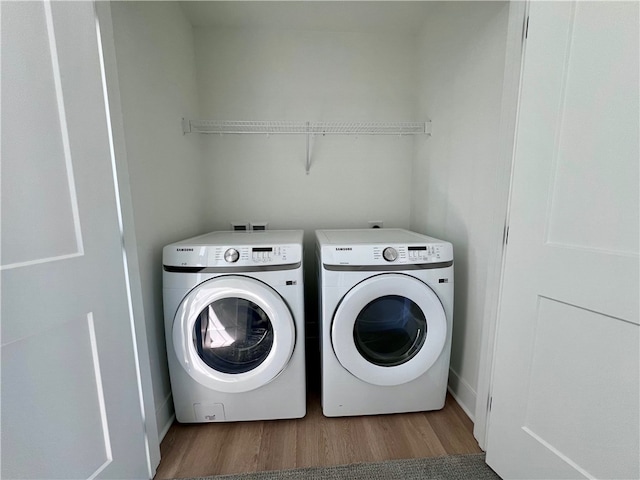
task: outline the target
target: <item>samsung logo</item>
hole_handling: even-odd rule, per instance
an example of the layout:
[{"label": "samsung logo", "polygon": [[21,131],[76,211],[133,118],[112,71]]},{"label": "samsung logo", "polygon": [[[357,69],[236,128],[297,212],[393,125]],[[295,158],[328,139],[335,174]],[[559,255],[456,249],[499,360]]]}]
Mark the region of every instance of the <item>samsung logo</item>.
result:
[{"label": "samsung logo", "polygon": [[350,247],[336,247],[336,251],[352,251],[352,248]]},{"label": "samsung logo", "polygon": [[192,248],[176,248],[176,251],[183,252],[191,252],[195,250]]}]

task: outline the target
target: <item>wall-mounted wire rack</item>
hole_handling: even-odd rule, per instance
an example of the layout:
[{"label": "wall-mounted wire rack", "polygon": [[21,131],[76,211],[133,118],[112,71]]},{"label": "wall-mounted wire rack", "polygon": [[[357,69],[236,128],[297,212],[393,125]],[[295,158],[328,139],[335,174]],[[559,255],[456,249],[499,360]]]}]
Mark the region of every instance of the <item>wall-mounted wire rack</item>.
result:
[{"label": "wall-mounted wire rack", "polygon": [[305,122],[283,121],[226,121],[204,120],[197,121],[183,119],[183,133],[225,134],[310,134],[319,135],[332,134],[355,135],[400,135],[431,134],[431,122]]},{"label": "wall-mounted wire rack", "polygon": [[220,134],[303,134],[307,136],[307,146],[306,173],[309,173],[311,162],[311,145],[310,138],[317,135],[394,135],[398,136],[411,135],[431,135],[431,121],[421,122],[325,122],[265,121],[230,121],[208,120],[194,120],[182,119],[183,133]]}]

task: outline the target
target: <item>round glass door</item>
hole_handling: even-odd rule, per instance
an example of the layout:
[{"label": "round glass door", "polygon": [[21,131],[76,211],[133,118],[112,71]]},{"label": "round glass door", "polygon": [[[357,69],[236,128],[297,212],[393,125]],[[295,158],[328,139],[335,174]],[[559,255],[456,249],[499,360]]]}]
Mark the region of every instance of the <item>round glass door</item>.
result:
[{"label": "round glass door", "polygon": [[232,374],[244,373],[254,369],[266,359],[273,345],[274,337],[273,327],[265,311],[255,303],[243,298],[228,297],[217,300],[208,305],[200,314],[195,322],[193,331],[194,345],[199,356],[208,366],[217,371]]},{"label": "round glass door", "polygon": [[426,372],[435,363],[443,349],[447,336],[447,324],[444,309],[436,294],[424,283],[411,276],[393,273],[378,275],[367,279],[354,286],[343,298],[334,314],[331,331],[332,345],[337,358],[344,368],[361,380],[377,385],[399,385],[414,380]]},{"label": "round glass door", "polygon": [[355,320],[354,329],[354,343],[359,353],[372,364],[382,366],[395,366],[400,365],[408,361],[418,353],[424,344],[426,338],[427,320],[423,312],[417,304],[411,300],[399,295],[386,295],[372,301],[364,307]]},{"label": "round glass door", "polygon": [[267,285],[255,279],[239,276],[223,276],[206,281],[195,288],[184,298],[174,318],[173,331],[174,349],[179,362],[191,377],[203,385],[221,392],[246,392],[262,386],[274,379],[286,366],[292,354],[295,343],[295,325],[289,308],[277,292]]}]

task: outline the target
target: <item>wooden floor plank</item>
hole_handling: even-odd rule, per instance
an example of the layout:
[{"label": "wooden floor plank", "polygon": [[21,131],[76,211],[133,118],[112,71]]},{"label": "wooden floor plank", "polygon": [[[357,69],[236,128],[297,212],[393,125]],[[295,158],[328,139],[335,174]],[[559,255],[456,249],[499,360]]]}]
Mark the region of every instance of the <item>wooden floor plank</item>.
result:
[{"label": "wooden floor plank", "polygon": [[367,422],[369,429],[367,440],[375,454],[371,461],[405,458],[409,455],[411,439],[407,436],[407,432],[402,427],[402,418],[412,414],[401,415],[395,414],[393,415],[384,415],[368,417]]},{"label": "wooden floor plank", "polygon": [[276,421],[264,422],[263,431],[258,454],[257,471],[281,470],[286,469],[295,468],[297,464],[297,429],[295,420]]},{"label": "wooden floor plank", "polygon": [[258,459],[260,447],[265,425],[269,428],[269,422],[239,422],[227,424],[232,427],[231,433],[222,445],[215,445],[218,460],[217,464],[211,466],[210,470],[215,474],[226,474],[258,471]]},{"label": "wooden floor plank", "polygon": [[158,480],[317,466],[324,466],[407,458],[420,458],[456,454],[476,453],[481,452],[472,434],[473,424],[453,398],[448,394],[445,407],[441,411],[386,415],[328,418],[323,416],[318,395],[309,394],[307,415],[303,419],[185,425],[174,423],[161,444],[162,459],[155,477]]},{"label": "wooden floor plank", "polygon": [[315,397],[308,398],[307,414],[305,418],[297,422],[297,436],[298,442],[296,452],[296,463],[297,467],[309,467],[319,465],[325,465],[329,456],[327,439],[323,430],[322,425],[324,418],[322,414],[319,400]]},{"label": "wooden floor plank", "polygon": [[179,476],[179,472],[185,456],[191,451],[195,435],[185,434],[185,431],[193,427],[174,423],[165,436],[161,444],[161,462],[158,469],[158,474],[163,478],[175,478]]},{"label": "wooden floor plank", "polygon": [[191,450],[183,457],[179,478],[186,469],[190,472],[189,476],[195,476],[206,475],[210,472],[218,473],[219,469],[223,467],[226,459],[224,455],[224,446],[228,444],[232,437],[234,430],[231,425],[226,424],[217,429],[205,428],[198,429],[196,425],[190,425],[188,432],[192,435]]},{"label": "wooden floor plank", "polygon": [[422,415],[417,413],[410,415],[402,415],[402,425],[401,430],[405,432],[409,440],[409,449],[405,458],[416,458],[447,455],[447,452],[428,421],[421,421]]},{"label": "wooden floor plank", "polygon": [[460,407],[450,395],[448,394],[445,408],[439,411],[424,413],[423,414],[433,429],[445,449],[446,453],[453,452],[464,454],[471,453],[477,453],[479,448],[472,432],[473,427],[471,422],[465,422],[461,420],[460,413],[464,414]]}]

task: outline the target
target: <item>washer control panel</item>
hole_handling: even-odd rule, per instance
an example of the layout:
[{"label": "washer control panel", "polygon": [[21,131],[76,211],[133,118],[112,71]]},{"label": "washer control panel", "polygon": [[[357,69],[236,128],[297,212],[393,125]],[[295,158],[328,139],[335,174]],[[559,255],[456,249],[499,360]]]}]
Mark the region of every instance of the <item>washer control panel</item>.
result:
[{"label": "washer control panel", "polygon": [[[215,231],[168,245],[163,248],[163,267],[185,268],[194,272],[204,268],[222,268],[225,272],[239,270],[249,267],[253,270],[271,269],[271,267],[285,266],[289,268],[293,266],[301,266],[303,254],[303,240],[304,232],[300,230],[272,230],[251,232]],[[177,269],[176,272],[185,273]]]},{"label": "washer control panel", "polygon": [[266,246],[262,245],[239,245],[193,246],[173,246],[165,247],[164,256],[164,265],[192,267],[225,267],[272,266],[296,264],[302,262],[302,246],[295,244]]},{"label": "washer control panel", "polygon": [[279,246],[254,246],[222,247],[215,247],[213,262],[216,266],[220,266],[224,264],[229,265],[247,266],[248,265],[278,265],[296,263],[301,260],[301,255],[295,251],[300,250],[293,246]]}]

